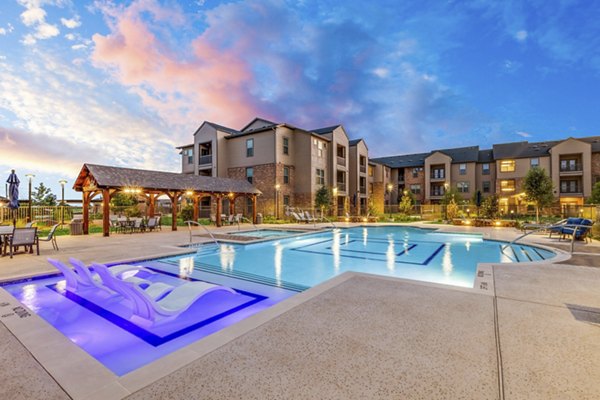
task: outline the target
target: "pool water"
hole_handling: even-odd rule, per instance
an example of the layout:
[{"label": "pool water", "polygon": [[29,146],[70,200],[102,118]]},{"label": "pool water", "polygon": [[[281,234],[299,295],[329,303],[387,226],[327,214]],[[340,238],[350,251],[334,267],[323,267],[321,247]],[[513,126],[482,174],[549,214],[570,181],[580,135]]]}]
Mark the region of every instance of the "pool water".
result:
[{"label": "pool water", "polygon": [[438,233],[433,230],[409,227],[385,226],[381,227],[359,227],[325,232],[246,245],[225,245],[200,247],[195,255],[163,259],[162,262],[175,265],[184,260],[193,264],[195,269],[244,279],[294,290],[302,290],[318,284],[346,271],[354,271],[472,288],[478,263],[505,263],[539,261],[553,257],[555,253],[544,249],[519,244],[506,247],[508,243],[483,239],[481,235]]},{"label": "pool water", "polygon": [[242,236],[252,237],[259,238],[273,238],[294,235],[294,234],[303,233],[302,231],[288,230],[261,229],[257,230],[236,232],[230,232],[229,235]]}]

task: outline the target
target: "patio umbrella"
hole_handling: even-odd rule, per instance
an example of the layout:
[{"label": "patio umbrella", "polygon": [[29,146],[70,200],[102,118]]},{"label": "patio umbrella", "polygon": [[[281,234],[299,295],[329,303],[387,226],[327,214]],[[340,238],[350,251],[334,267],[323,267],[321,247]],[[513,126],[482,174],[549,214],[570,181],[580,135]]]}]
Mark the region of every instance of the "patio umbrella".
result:
[{"label": "patio umbrella", "polygon": [[13,211],[13,225],[16,226],[16,219],[15,212],[19,207],[19,189],[18,189],[20,182],[16,174],[15,175],[15,170],[12,170],[7,180],[9,187],[8,193],[9,199],[8,207]]}]

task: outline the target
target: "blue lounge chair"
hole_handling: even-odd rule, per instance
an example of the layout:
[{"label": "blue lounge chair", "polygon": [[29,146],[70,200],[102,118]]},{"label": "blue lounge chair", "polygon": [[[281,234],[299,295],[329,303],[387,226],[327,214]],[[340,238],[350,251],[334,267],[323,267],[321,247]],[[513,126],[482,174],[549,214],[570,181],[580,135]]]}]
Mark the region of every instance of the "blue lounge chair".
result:
[{"label": "blue lounge chair", "polygon": [[560,232],[561,238],[566,238],[566,236],[573,236],[574,234],[576,240],[584,240],[587,242],[588,237],[591,240],[589,236],[593,222],[592,220],[581,218],[574,218],[570,225],[568,220],[564,227],[562,227]]},{"label": "blue lounge chair", "polygon": [[564,220],[560,221],[553,226],[548,229],[549,233],[549,237],[551,238],[553,234],[555,234],[559,235],[559,239],[561,237],[563,228],[568,225],[577,225],[581,224],[581,218],[569,218]]}]

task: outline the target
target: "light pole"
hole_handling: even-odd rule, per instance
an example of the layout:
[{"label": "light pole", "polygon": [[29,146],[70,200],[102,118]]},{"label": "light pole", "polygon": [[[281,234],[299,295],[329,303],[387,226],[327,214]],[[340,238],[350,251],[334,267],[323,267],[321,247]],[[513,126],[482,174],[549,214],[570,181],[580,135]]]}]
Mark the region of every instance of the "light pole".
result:
[{"label": "light pole", "polygon": [[391,195],[393,187],[393,186],[390,182],[387,186],[388,196],[388,205],[389,209],[390,219],[392,218]]},{"label": "light pole", "polygon": [[337,201],[338,190],[337,186],[334,186],[332,189],[332,201],[333,205],[332,210],[333,215],[338,216],[338,199]]},{"label": "light pole", "polygon": [[28,205],[28,209],[27,222],[31,222],[32,218],[32,181],[35,176],[34,174],[27,174],[25,175],[29,180],[29,184]]},{"label": "light pole", "polygon": [[276,184],[275,187],[275,213],[276,219],[279,219],[279,196],[280,184]]},{"label": "light pole", "polygon": [[60,202],[61,210],[61,226],[64,225],[64,208],[65,204],[64,191],[65,185],[67,182],[67,180],[63,179],[59,180],[59,182],[61,185],[61,204]]}]

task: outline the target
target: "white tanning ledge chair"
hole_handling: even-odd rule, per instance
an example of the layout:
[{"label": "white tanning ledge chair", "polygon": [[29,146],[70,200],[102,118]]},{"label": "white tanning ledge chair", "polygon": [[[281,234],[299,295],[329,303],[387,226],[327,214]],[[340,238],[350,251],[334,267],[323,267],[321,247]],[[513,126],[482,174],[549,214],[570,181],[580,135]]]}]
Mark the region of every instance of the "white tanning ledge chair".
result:
[{"label": "white tanning ledge chair", "polygon": [[[201,282],[189,282],[176,287],[162,298],[158,300],[153,299],[148,293],[133,283],[107,275],[106,278],[112,281],[115,290],[126,298],[133,301],[133,320],[137,320],[143,324],[152,324],[169,319],[175,318],[191,307],[194,303],[202,298],[209,293],[216,291],[226,291],[238,295],[232,288]],[[100,264],[92,264],[94,270],[101,271],[107,267]]]}]

